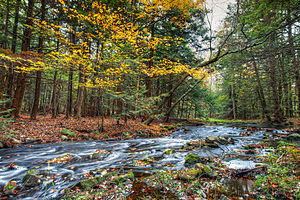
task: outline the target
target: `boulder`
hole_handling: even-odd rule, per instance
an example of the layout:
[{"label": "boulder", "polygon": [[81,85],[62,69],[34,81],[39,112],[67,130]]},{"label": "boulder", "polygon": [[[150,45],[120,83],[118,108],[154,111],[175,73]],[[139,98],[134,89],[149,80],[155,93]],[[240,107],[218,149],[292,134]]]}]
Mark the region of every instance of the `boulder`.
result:
[{"label": "boulder", "polygon": [[15,194],[15,191],[17,188],[18,187],[16,181],[12,180],[10,181],[5,185],[3,189],[3,193],[6,195]]},{"label": "boulder", "polygon": [[192,153],[191,153],[186,156],[184,165],[186,166],[193,165],[197,163],[201,162],[201,157],[198,155],[196,155]]},{"label": "boulder", "polygon": [[86,190],[90,190],[94,188],[95,186],[99,184],[99,183],[97,178],[90,178],[92,179],[88,179],[82,180],[76,184],[75,183],[74,188],[78,187],[79,189]]},{"label": "boulder", "polygon": [[206,143],[214,143],[219,141],[218,137],[212,136],[207,136],[205,140]]},{"label": "boulder", "polygon": [[200,169],[193,169],[185,171],[180,171],[178,175],[178,179],[180,180],[187,181],[191,181],[193,180],[202,174],[202,170]]},{"label": "boulder", "polygon": [[210,166],[200,163],[198,163],[194,166],[197,168],[202,170],[203,172],[207,174],[211,174],[212,172],[212,168],[211,170]]},{"label": "boulder", "polygon": [[30,187],[35,187],[41,184],[42,182],[42,181],[38,174],[38,171],[34,169],[30,169],[32,170],[28,170],[26,174],[23,178],[23,180],[22,180],[25,186]]}]

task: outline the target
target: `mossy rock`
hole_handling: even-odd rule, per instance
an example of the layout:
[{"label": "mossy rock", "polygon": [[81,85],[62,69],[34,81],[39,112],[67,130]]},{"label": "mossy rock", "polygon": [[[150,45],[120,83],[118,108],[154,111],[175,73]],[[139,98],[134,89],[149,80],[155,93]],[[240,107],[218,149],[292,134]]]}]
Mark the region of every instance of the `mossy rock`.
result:
[{"label": "mossy rock", "polygon": [[206,174],[211,174],[212,172],[212,168],[211,170],[210,166],[200,163],[197,163],[195,166],[195,167],[200,169],[204,171],[202,172],[208,173]]},{"label": "mossy rock", "polygon": [[42,179],[40,178],[37,170],[35,169],[30,169],[32,170],[28,170],[26,174],[23,178],[22,180],[25,186],[30,187],[35,187],[41,184],[42,183]]},{"label": "mossy rock", "polygon": [[186,156],[184,165],[186,166],[193,165],[200,162],[201,161],[201,157],[198,155],[196,155],[192,153],[191,153]]},{"label": "mossy rock", "polygon": [[194,180],[203,173],[201,169],[190,169],[192,170],[184,171],[179,172],[178,177],[179,180],[188,181],[192,181]]},{"label": "mossy rock", "polygon": [[86,179],[81,181],[76,184],[76,188],[77,187],[80,189],[85,190],[89,190],[93,188],[97,185],[99,184],[99,183],[97,178],[94,178],[90,179]]},{"label": "mossy rock", "polygon": [[123,175],[118,176],[114,179],[108,182],[107,185],[117,185],[121,183],[123,183],[129,180],[134,178],[134,175],[131,171],[130,173]]}]

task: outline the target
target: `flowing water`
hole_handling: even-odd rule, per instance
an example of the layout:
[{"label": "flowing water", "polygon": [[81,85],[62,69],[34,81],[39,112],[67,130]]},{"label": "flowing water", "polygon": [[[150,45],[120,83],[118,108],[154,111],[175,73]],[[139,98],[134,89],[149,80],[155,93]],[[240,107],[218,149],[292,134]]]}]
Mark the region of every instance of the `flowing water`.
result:
[{"label": "flowing water", "polygon": [[[18,183],[22,183],[22,179],[26,172],[30,169],[38,168],[47,178],[38,189],[26,190],[23,194],[19,194],[15,199],[56,199],[62,194],[62,190],[74,184],[85,177],[83,175],[96,171],[106,170],[115,168],[130,169],[143,172],[158,169],[168,169],[179,170],[184,168],[184,162],[186,155],[192,151],[196,154],[206,157],[213,157],[234,154],[248,144],[255,144],[262,140],[264,136],[265,130],[261,129],[252,130],[250,135],[245,136],[240,133],[251,132],[244,128],[238,128],[222,126],[203,126],[199,127],[187,127],[188,131],[181,129],[175,131],[172,135],[160,138],[127,140],[119,141],[114,140],[108,141],[89,141],[74,143],[62,143],[29,145],[0,150],[0,187],[2,187],[11,180],[15,180]],[[189,141],[203,139],[207,136],[220,136],[230,138],[235,141],[234,144],[221,145],[219,148],[214,148],[191,150],[183,150],[181,147]],[[255,167],[255,161],[239,159],[231,159],[227,157],[224,162],[228,167],[238,169],[245,169]],[[56,163],[48,161],[67,154],[71,158],[68,162]],[[153,160],[149,166],[144,167],[136,165],[136,160],[149,159]],[[106,150],[105,155],[100,158],[92,158],[92,154],[98,150]],[[166,149],[175,149],[175,154],[164,154]],[[9,169],[7,166],[13,162],[16,166],[14,169]],[[274,129],[273,132],[282,132]],[[240,153],[242,158],[244,153]]]}]

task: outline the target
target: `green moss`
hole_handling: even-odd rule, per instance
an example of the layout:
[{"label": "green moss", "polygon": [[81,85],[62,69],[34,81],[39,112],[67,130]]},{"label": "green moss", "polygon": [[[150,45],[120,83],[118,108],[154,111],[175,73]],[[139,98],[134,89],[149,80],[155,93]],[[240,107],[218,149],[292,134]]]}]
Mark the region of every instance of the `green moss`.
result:
[{"label": "green moss", "polygon": [[75,185],[81,189],[86,190],[91,189],[96,186],[99,182],[98,182],[97,178],[94,178],[90,179],[86,179],[81,181],[77,184]]},{"label": "green moss", "polygon": [[204,164],[198,163],[194,166],[196,166],[196,168],[202,169],[205,173],[210,174],[212,173],[212,168],[211,170],[210,166]]},{"label": "green moss", "polygon": [[190,165],[192,165],[200,162],[201,161],[201,157],[197,155],[191,153],[187,155],[185,159],[185,164],[184,164],[185,166]]}]

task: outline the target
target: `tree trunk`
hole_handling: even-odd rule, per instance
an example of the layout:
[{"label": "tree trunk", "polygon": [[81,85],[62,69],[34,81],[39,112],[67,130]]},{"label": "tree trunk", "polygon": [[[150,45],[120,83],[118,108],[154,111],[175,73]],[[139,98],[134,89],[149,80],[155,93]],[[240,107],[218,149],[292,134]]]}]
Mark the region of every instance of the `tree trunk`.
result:
[{"label": "tree trunk", "polygon": [[79,80],[78,93],[76,102],[74,108],[74,114],[76,118],[80,118],[81,116],[81,111],[83,99],[83,95],[84,89],[81,85],[83,82],[83,74],[81,73],[81,69],[78,70],[80,70],[79,75]]},{"label": "tree trunk", "polygon": [[292,27],[292,23],[290,17],[290,11],[288,8],[288,18],[287,16],[288,24],[288,37],[289,47],[292,58],[292,62],[294,70],[296,83],[295,83],[298,93],[296,95],[298,96],[298,100],[297,109],[295,109],[299,112],[297,114],[299,117],[300,107],[300,82],[299,69],[299,65],[297,65],[296,55],[295,48],[293,42]]},{"label": "tree trunk", "polygon": [[10,0],[7,0],[6,3],[6,17],[5,22],[4,33],[5,39],[3,43],[3,49],[7,49],[8,47],[7,48],[8,39],[7,41],[9,23],[10,11]]},{"label": "tree trunk", "polygon": [[[36,117],[38,110],[39,103],[40,97],[41,88],[42,78],[42,71],[40,70],[35,74],[37,75],[36,80],[35,93],[33,106],[31,114],[31,119],[35,121]],[[41,57],[43,53],[43,46],[44,41],[42,32],[43,32],[42,28],[41,27],[41,32],[39,36],[38,52]],[[45,19],[46,5],[46,0],[41,0],[41,21],[42,23]]]},{"label": "tree trunk", "polygon": [[18,30],[19,14],[19,10],[21,2],[21,0],[17,0],[16,2],[15,9],[15,13],[14,22],[13,31],[12,46],[12,52],[15,53],[16,53],[17,39],[18,34]]},{"label": "tree trunk", "polygon": [[67,101],[66,116],[67,119],[71,117],[72,113],[72,107],[73,99],[72,95],[73,91],[73,70],[71,67],[69,70],[68,86],[68,97]]},{"label": "tree trunk", "polygon": [[[12,113],[14,117],[19,117],[22,108],[22,104],[25,92],[26,78],[26,73],[22,72],[18,74],[16,91],[15,92],[15,96],[13,100],[13,105],[12,105],[14,109]],[[22,45],[22,52],[31,50],[30,49],[31,38],[32,32],[31,27],[33,23],[32,18],[33,14],[33,10],[35,1],[33,0],[29,0],[28,5],[27,12],[26,25],[24,29]]]},{"label": "tree trunk", "polygon": [[[170,96],[167,102],[167,107],[165,108],[169,111],[167,113],[166,111],[164,122],[168,122],[172,111],[174,107],[171,109],[172,105],[172,96],[174,95],[170,95]],[[169,91],[171,90],[173,86],[172,81],[172,76],[170,73],[169,78],[169,83],[168,88],[169,86]]]},{"label": "tree trunk", "polygon": [[57,98],[56,89],[57,85],[56,87],[57,83],[57,71],[54,72],[53,84],[52,93],[53,93],[52,104],[52,117],[54,120],[57,116]]},{"label": "tree trunk", "polygon": [[[73,91],[73,70],[71,65],[69,70],[68,85],[68,96],[67,101],[66,118],[69,119],[67,118],[71,117],[72,113],[73,95],[72,96]],[[70,34],[72,44],[75,44],[76,42],[76,35],[74,33],[70,33],[71,35]]]}]

